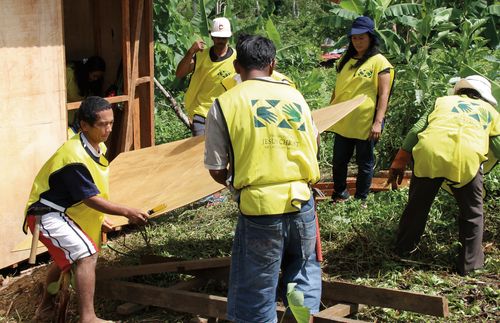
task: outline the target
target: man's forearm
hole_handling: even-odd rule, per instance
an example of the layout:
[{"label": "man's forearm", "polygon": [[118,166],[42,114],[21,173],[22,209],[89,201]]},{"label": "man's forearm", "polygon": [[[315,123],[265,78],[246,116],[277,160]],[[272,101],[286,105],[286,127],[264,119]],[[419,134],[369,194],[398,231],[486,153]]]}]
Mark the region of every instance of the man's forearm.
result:
[{"label": "man's forearm", "polygon": [[178,78],[182,78],[189,74],[192,70],[192,63],[194,54],[191,49],[190,49],[179,63],[176,70],[176,77]]},{"label": "man's forearm", "polygon": [[128,214],[129,208],[112,202],[101,197],[97,196],[93,196],[82,201],[87,206],[103,213],[114,215],[118,215],[127,216]]}]

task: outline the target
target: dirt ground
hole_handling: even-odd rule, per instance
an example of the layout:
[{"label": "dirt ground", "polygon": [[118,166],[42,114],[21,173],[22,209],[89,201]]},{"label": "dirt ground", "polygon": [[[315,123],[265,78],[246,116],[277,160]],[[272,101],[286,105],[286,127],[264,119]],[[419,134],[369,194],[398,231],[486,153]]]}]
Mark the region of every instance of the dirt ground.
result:
[{"label": "dirt ground", "polygon": [[45,274],[47,265],[41,265],[23,271],[17,276],[9,276],[0,278],[1,282],[0,293],[0,322],[29,322],[33,318],[36,307],[40,299],[43,289],[43,282],[45,278]]},{"label": "dirt ground", "polygon": [[[35,322],[34,315],[37,306],[41,298],[46,272],[49,264],[42,264],[21,271],[19,275],[8,275],[4,276],[0,275],[0,323]],[[206,322],[206,320],[192,315],[177,313],[154,307],[146,307],[130,315],[121,315],[116,312],[117,306],[121,305],[123,302],[101,299],[96,296],[95,303],[96,314],[100,317],[117,322],[139,322],[156,323],[165,322],[198,323]],[[71,295],[70,302],[68,308],[68,323],[78,322],[78,310],[74,290]]]}]

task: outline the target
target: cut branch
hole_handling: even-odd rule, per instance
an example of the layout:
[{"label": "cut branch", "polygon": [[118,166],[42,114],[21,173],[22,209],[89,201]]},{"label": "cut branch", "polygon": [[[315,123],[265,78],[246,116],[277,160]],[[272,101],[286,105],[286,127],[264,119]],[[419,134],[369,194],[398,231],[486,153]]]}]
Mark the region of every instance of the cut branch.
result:
[{"label": "cut branch", "polygon": [[190,129],[190,125],[188,117],[187,117],[178,104],[175,99],[159,82],[156,78],[154,78],[154,82],[155,84],[169,101],[171,105],[179,119],[183,122],[184,125]]}]

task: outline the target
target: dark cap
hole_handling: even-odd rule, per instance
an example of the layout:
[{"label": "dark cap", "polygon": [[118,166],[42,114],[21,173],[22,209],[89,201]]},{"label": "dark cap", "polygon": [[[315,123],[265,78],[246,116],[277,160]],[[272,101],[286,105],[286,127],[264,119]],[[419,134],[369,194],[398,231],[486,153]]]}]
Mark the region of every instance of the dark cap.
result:
[{"label": "dark cap", "polygon": [[374,28],[374,23],[372,19],[366,16],[360,16],[354,20],[350,31],[348,34],[348,36],[361,34],[368,33],[375,35]]}]

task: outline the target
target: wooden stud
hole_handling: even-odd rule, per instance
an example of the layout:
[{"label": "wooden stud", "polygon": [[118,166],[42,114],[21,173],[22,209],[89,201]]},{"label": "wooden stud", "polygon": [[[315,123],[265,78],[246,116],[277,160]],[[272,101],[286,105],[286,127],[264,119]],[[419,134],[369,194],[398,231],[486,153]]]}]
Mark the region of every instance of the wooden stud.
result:
[{"label": "wooden stud", "polygon": [[120,281],[103,281],[96,285],[97,294],[103,297],[146,305],[150,305],[164,308],[176,311],[200,315],[206,317],[215,317],[225,319],[226,313],[227,299],[224,297],[178,290]]},{"label": "wooden stud", "polygon": [[118,145],[120,152],[129,151],[132,145],[132,133],[131,129],[132,123],[132,113],[130,110],[131,102],[130,91],[131,69],[131,50],[130,35],[131,37],[130,28],[130,0],[122,0],[122,36],[123,38],[122,43],[124,79],[124,93],[128,97],[127,101],[124,105],[124,110]]},{"label": "wooden stud", "polygon": [[448,302],[445,297],[437,296],[431,296],[420,293],[384,288],[369,287],[340,281],[330,282],[323,281],[322,290],[322,298],[328,301],[346,302],[374,306],[386,307],[395,309],[408,311],[441,317],[445,317],[449,315],[448,306]]},{"label": "wooden stud", "polygon": [[144,4],[144,0],[136,0],[136,7],[134,11],[135,17],[135,22],[133,30],[133,40],[132,63],[131,75],[130,94],[129,92],[130,100],[129,111],[132,115],[132,126],[133,132],[132,141],[134,149],[138,149],[141,147],[140,142],[140,107],[139,100],[136,96],[136,80],[138,79],[139,71],[139,57],[140,39],[142,27],[142,23]]},{"label": "wooden stud", "polygon": [[[119,95],[121,96],[106,97],[105,99],[111,104],[123,102],[127,102],[129,98],[127,95]],[[81,104],[82,101],[76,101],[78,102],[74,102],[68,103],[66,104],[67,110],[74,110],[79,108]]]},{"label": "wooden stud", "polygon": [[153,0],[145,0],[144,7],[144,14],[142,31],[140,56],[139,63],[139,72],[145,77],[149,77],[149,81],[141,87],[139,89],[141,100],[141,125],[140,129],[141,147],[148,147],[154,145],[155,141],[154,140],[154,85],[154,42],[153,27],[152,23],[153,19]]},{"label": "wooden stud", "polygon": [[355,313],[359,311],[360,305],[358,304],[339,303],[324,310],[316,314],[315,313],[315,317],[322,318],[327,318],[333,316],[341,317],[345,317]]},{"label": "wooden stud", "polygon": [[98,280],[114,279],[159,273],[170,272],[185,272],[215,268],[228,267],[230,264],[230,257],[224,257],[222,258],[218,258],[195,260],[175,262],[170,262],[153,264],[119,267],[114,268],[110,267],[101,268],[96,270],[96,276]]}]

